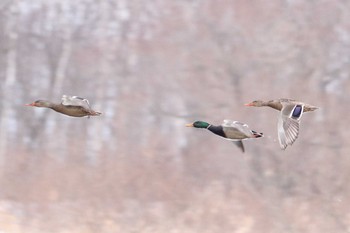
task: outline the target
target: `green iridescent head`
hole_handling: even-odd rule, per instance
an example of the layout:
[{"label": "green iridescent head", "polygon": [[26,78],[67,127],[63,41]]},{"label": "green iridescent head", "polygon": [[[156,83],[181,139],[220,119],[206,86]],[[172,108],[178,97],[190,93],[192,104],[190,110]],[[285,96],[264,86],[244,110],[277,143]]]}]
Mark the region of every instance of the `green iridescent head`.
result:
[{"label": "green iridescent head", "polygon": [[195,122],[188,124],[185,125],[188,127],[203,128],[207,128],[211,125],[209,123],[202,121],[195,121]]}]

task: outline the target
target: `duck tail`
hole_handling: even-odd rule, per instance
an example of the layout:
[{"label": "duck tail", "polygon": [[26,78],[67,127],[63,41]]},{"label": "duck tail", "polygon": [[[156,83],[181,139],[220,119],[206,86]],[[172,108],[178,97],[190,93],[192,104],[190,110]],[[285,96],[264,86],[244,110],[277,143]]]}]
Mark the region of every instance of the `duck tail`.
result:
[{"label": "duck tail", "polygon": [[256,138],[263,137],[263,133],[259,133],[253,130],[252,129],[253,138]]},{"label": "duck tail", "polygon": [[92,116],[98,116],[102,114],[101,112],[93,111],[91,111],[90,114]]}]

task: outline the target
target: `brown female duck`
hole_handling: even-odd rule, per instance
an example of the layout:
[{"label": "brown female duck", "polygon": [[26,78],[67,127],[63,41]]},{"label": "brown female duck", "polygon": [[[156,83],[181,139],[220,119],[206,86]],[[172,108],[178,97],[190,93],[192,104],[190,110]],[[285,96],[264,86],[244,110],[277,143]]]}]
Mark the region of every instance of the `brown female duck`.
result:
[{"label": "brown female duck", "polygon": [[57,112],[70,116],[74,117],[95,116],[101,115],[101,113],[96,111],[92,110],[88,101],[88,100],[80,97],[63,95],[62,100],[59,104],[44,100],[38,100],[30,104],[26,104],[26,106],[43,107],[52,109]]},{"label": "brown female duck", "polygon": [[244,105],[249,106],[260,107],[267,106],[277,110],[281,112],[278,122],[278,135],[280,147],[284,150],[288,145],[292,145],[297,138],[299,133],[299,126],[301,117],[304,112],[311,112],[319,108],[296,100],[282,98],[282,99],[273,100],[267,101],[257,100]]}]

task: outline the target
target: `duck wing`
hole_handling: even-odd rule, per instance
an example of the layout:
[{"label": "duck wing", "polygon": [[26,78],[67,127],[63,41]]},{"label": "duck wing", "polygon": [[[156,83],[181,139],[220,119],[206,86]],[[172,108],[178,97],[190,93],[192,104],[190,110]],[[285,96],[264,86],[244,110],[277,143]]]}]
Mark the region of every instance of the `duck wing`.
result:
[{"label": "duck wing", "polygon": [[299,129],[300,119],[302,115],[304,106],[301,104],[283,104],[283,106],[278,122],[278,136],[281,149],[285,150],[288,145],[292,145],[298,137],[299,133]]},{"label": "duck wing", "polygon": [[250,129],[248,125],[238,121],[226,120],[224,120],[222,125],[225,133],[226,134],[228,138],[235,139],[243,139],[247,138],[254,137],[254,133]]},{"label": "duck wing", "polygon": [[240,140],[236,141],[232,141],[233,143],[241,149],[244,154],[245,150],[245,149],[242,141]]},{"label": "duck wing", "polygon": [[222,125],[226,138],[230,140],[244,152],[245,152],[245,150],[244,145],[242,140],[249,138],[256,138],[261,137],[264,135],[262,133],[258,133],[250,129],[248,125],[237,121],[228,120],[224,120]]},{"label": "duck wing", "polygon": [[63,95],[62,98],[62,105],[69,106],[80,106],[87,109],[91,110],[91,108],[88,100],[84,98],[76,96],[71,96]]}]

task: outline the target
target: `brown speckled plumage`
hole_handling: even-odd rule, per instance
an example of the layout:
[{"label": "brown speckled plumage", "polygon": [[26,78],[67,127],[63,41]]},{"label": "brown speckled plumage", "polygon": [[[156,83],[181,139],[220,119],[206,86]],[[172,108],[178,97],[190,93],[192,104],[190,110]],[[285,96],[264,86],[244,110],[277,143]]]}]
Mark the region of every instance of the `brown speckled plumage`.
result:
[{"label": "brown speckled plumage", "polygon": [[88,100],[85,99],[80,97],[74,96],[68,96],[64,95],[62,98],[62,102],[58,104],[57,103],[53,103],[49,101],[43,100],[38,100],[30,104],[25,105],[27,106],[42,107],[49,108],[57,112],[70,116],[74,117],[95,116],[101,115],[101,113],[93,110],[90,107]]},{"label": "brown speckled plumage", "polygon": [[299,133],[299,126],[301,117],[303,112],[311,112],[319,108],[296,100],[290,99],[282,98],[280,99],[267,101],[257,100],[244,105],[249,106],[262,107],[267,106],[272,108],[281,112],[278,122],[278,137],[281,149],[286,149],[287,145],[292,145],[298,137]]}]

